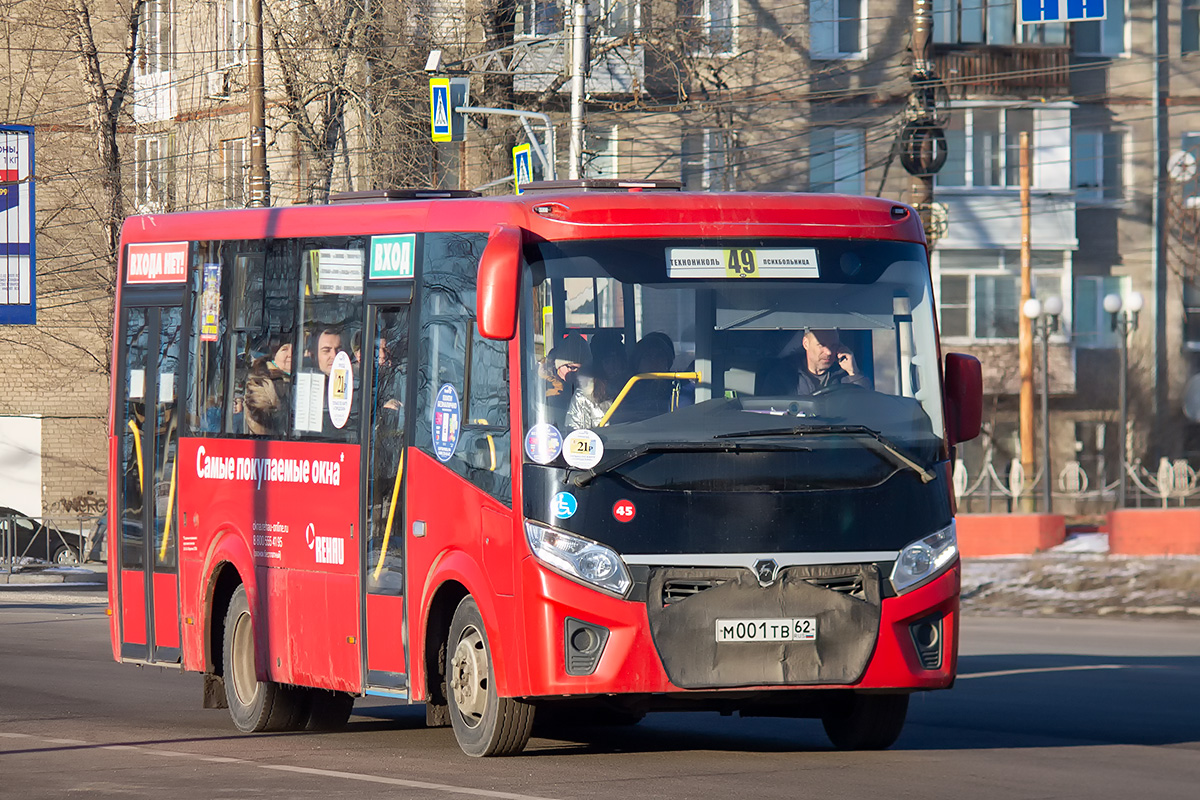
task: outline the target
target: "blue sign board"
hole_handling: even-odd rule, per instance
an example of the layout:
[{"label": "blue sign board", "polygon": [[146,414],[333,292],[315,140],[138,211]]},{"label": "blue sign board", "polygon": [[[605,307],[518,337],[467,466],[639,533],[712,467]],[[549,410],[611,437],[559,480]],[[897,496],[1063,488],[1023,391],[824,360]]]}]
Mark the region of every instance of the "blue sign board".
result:
[{"label": "blue sign board", "polygon": [[450,83],[448,79],[440,78],[430,79],[430,99],[432,140],[436,142],[448,142],[452,140],[450,93]]},{"label": "blue sign board", "polygon": [[533,180],[533,172],[531,146],[527,143],[513,148],[513,161],[515,194],[523,194],[524,186]]},{"label": "blue sign board", "polygon": [[33,176],[33,128],[28,126],[0,125],[0,324],[36,324],[35,262],[35,202]]},{"label": "blue sign board", "polygon": [[1022,24],[1097,20],[1106,17],[1105,0],[1020,0],[1021,20]]}]

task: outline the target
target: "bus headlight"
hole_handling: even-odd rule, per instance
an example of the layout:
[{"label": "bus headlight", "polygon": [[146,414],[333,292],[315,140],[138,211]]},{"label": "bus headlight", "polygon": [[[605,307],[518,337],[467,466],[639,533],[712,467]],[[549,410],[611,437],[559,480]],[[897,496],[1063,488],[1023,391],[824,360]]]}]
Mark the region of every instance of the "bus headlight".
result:
[{"label": "bus headlight", "polygon": [[606,591],[623,596],[632,584],[627,568],[618,554],[610,548],[595,542],[567,532],[546,527],[530,521],[525,521],[525,529],[528,543],[534,556],[545,563],[565,573],[569,576]]},{"label": "bus headlight", "polygon": [[929,536],[911,543],[901,550],[893,569],[890,579],[897,594],[903,594],[925,584],[945,571],[954,561],[957,556],[957,544],[955,524],[953,520],[949,526]]}]

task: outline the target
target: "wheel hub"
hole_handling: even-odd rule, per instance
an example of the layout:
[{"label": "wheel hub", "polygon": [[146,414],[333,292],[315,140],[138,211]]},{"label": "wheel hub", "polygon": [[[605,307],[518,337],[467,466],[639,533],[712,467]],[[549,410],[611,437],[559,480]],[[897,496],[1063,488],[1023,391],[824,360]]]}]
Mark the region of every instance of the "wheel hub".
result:
[{"label": "wheel hub", "polygon": [[474,727],[480,723],[486,710],[488,689],[488,665],[486,649],[480,632],[473,625],[463,631],[455,648],[451,662],[448,681],[456,706],[465,721],[470,727]]},{"label": "wheel hub", "polygon": [[231,680],[236,694],[240,702],[247,706],[253,701],[258,684],[254,663],[253,628],[250,614],[242,614],[236,619],[232,640],[232,656],[230,665],[234,675],[225,677]]}]

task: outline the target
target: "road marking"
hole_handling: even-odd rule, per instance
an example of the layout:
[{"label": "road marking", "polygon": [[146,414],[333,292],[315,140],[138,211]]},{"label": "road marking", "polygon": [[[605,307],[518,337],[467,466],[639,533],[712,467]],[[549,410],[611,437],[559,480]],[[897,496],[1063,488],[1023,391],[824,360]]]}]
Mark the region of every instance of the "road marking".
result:
[{"label": "road marking", "polygon": [[51,738],[21,733],[0,732],[0,737],[11,738],[34,739],[43,742],[88,747],[97,747],[104,750],[125,751],[170,758],[188,758],[212,763],[231,764],[243,764],[273,771],[328,777],[416,789],[421,789],[449,794],[489,798],[497,800],[552,800],[548,798],[522,794],[372,775],[294,766],[262,763],[235,758],[204,755],[182,751],[172,751],[132,745],[100,745],[80,740]]},{"label": "road marking", "polygon": [[418,789],[424,789],[449,793],[494,798],[501,800],[550,800],[545,798],[521,794],[423,782],[380,776],[283,765],[258,764],[264,769],[332,777]]},{"label": "road marking", "polygon": [[1101,665],[1085,665],[1016,669],[964,674],[958,674],[957,679],[963,679],[995,677],[1030,674],[1098,670],[1114,670],[1131,668],[1131,665],[1113,664],[1105,664]]}]

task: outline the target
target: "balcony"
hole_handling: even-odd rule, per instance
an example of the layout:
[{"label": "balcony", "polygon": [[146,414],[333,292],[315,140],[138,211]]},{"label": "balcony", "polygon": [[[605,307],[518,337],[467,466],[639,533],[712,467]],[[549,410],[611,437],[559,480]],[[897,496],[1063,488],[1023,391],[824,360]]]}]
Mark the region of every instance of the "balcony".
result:
[{"label": "balcony", "polygon": [[989,45],[935,44],[933,50],[933,60],[937,74],[945,85],[951,100],[987,97],[1001,98],[1026,97],[1064,98],[1070,95],[1070,46],[1022,45],[1005,46]]}]

